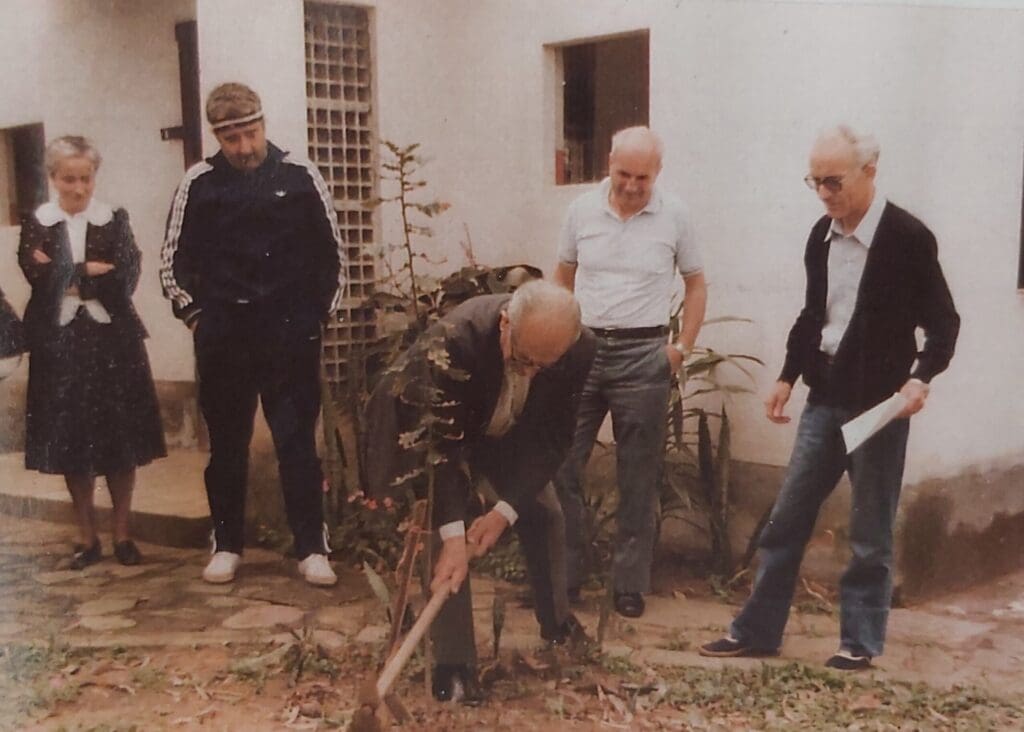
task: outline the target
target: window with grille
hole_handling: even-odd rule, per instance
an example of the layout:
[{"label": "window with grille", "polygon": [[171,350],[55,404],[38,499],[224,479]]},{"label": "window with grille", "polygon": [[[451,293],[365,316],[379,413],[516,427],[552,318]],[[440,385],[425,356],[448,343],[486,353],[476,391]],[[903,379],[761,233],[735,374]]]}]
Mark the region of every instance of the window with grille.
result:
[{"label": "window with grille", "polygon": [[371,251],[376,238],[374,212],[362,204],[377,195],[375,122],[372,93],[372,65],[369,16],[366,8],[324,3],[305,3],[305,37],[308,155],[318,167],[331,191],[348,257],[348,291],[337,321],[330,324],[325,335],[323,359],[329,380],[335,384],[345,380],[345,356],[354,345],[371,342],[376,337],[372,310],[358,307],[373,290],[376,275]]}]

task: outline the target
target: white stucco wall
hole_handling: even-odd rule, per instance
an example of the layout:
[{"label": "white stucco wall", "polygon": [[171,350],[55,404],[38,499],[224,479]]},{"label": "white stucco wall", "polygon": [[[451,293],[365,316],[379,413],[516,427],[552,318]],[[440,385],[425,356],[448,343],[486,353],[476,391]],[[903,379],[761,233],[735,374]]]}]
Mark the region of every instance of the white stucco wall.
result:
[{"label": "white stucco wall", "polygon": [[[953,473],[967,466],[990,467],[1018,461],[1024,441],[1019,365],[1024,357],[1024,304],[1016,291],[1024,130],[1024,10],[886,4],[692,1],[670,2],[443,0],[415,3],[381,0],[377,4],[379,116],[382,136],[401,142],[418,141],[434,160],[425,171],[432,191],[452,204],[436,242],[447,241],[450,261],[456,262],[465,223],[482,260],[491,264],[530,260],[550,271],[560,219],[567,203],[586,187],[552,185],[554,90],[548,45],[649,27],[651,62],[651,123],[667,142],[662,183],[687,199],[694,213],[711,283],[709,315],[740,315],[756,319],[753,325],[716,326],[701,339],[712,346],[760,355],[768,362],[757,385],[763,392],[781,365],[786,333],[803,300],[802,252],[808,229],[822,209],[802,182],[813,134],[826,123],[847,120],[874,131],[883,143],[878,182],[888,196],[921,217],[937,233],[942,261],[964,322],[952,369],[937,380],[927,410],[914,420],[907,478],[911,481]],[[734,403],[736,457],[770,464],[786,461],[795,426],[773,427],[762,418],[759,398],[741,398]],[[797,415],[802,389],[790,408]]]},{"label": "white stucco wall", "polygon": [[[0,87],[0,128],[42,121],[47,139],[64,134],[84,134],[95,141],[104,159],[98,178],[96,198],[127,208],[143,257],[143,271],[134,301],[153,336],[147,344],[157,379],[191,379],[191,357],[182,358],[179,340],[163,336],[178,330],[161,295],[158,280],[159,252],[164,222],[172,191],[183,170],[181,143],[160,141],[160,128],[181,124],[175,23],[193,18],[193,0],[142,3],[131,0],[104,0],[100,2],[72,2],[57,0],[5,0],[0,9],[0,66],[3,70],[3,83]],[[0,227],[0,283],[20,312],[29,293],[15,259],[19,227]],[[24,378],[25,366],[14,378]]]},{"label": "white stucco wall", "polygon": [[[200,52],[200,83],[203,102],[213,88],[224,82],[240,82],[249,85],[261,95],[269,138],[283,149],[306,154],[306,116],[303,3],[299,0],[196,0]],[[204,149],[210,154],[218,149],[212,134],[204,127]]]},{"label": "white stucco wall", "polygon": [[[1024,304],[1015,289],[1020,227],[1024,129],[1024,10],[928,4],[651,0],[372,0],[378,114],[381,136],[401,143],[420,142],[431,162],[422,172],[430,184],[423,194],[451,202],[431,245],[448,256],[447,270],[462,264],[459,243],[468,228],[479,261],[490,264],[530,261],[551,271],[559,224],[566,205],[587,187],[553,185],[555,88],[553,44],[649,28],[651,123],[666,139],[663,184],[686,198],[694,213],[711,283],[709,315],[747,315],[755,324],[716,326],[701,341],[717,348],[758,354],[768,362],[756,386],[763,392],[780,367],[786,333],[803,299],[801,256],[807,230],[821,209],[801,182],[813,133],[822,125],[845,118],[875,131],[882,142],[879,183],[890,197],[924,219],[938,235],[942,260],[964,322],[958,354],[949,372],[937,379],[929,405],[912,430],[908,479],[938,478],[968,466],[991,467],[1016,462],[1021,452],[1024,403],[1018,372],[1024,353]],[[106,158],[97,195],[128,207],[145,256],[137,303],[151,332],[150,351],[157,379],[191,379],[191,343],[159,294],[156,272],[160,239],[170,195],[182,172],[180,144],[159,142],[158,130],[180,122],[174,22],[195,16],[199,24],[202,93],[226,79],[251,83],[263,95],[270,139],[295,152],[305,148],[302,0],[177,0],[172,2],[7,0],[0,9],[0,59],[6,72],[0,92],[0,127],[43,120],[48,136],[79,131],[95,138]],[[759,398],[739,398],[733,406],[736,457],[771,464],[785,461],[795,427],[770,427],[760,415]],[[0,228],[0,282],[20,307],[26,292],[13,260],[16,228]],[[396,235],[385,211],[385,240]]]}]

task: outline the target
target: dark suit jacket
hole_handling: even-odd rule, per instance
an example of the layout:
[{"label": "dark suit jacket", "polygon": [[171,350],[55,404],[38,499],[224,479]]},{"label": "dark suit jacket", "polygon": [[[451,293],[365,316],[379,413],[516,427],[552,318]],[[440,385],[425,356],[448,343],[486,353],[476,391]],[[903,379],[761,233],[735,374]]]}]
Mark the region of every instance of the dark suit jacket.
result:
[{"label": "dark suit jacket", "polygon": [[[94,278],[85,274],[84,264],[74,265],[67,227],[63,221],[46,227],[33,215],[23,220],[19,248],[19,263],[33,290],[24,315],[25,334],[30,348],[54,338],[59,330],[59,314],[64,294],[71,284],[77,285],[82,299],[96,298],[111,316],[111,322],[121,336],[135,338],[147,335],[130,299],[138,283],[141,255],[130,228],[127,211],[115,208],[112,219],[104,225],[87,224],[85,260],[113,263],[114,270]],[[42,265],[33,259],[32,251],[38,248],[52,260]]]},{"label": "dark suit jacket", "polygon": [[[851,320],[831,364],[820,350],[822,328],[825,322],[830,242],[824,240],[832,219],[825,215],[812,228],[805,251],[807,282],[805,305],[789,334],[786,359],[779,378],[791,384],[801,375],[811,390],[809,401],[826,403],[861,411],[887,398],[899,389],[911,376],[927,382],[946,368],[954,352],[960,320],[937,258],[936,239],[927,227],[908,212],[887,202],[870,247]],[[923,350],[918,354],[915,333],[917,327],[924,329],[925,338]]]},{"label": "dark suit jacket", "polygon": [[[500,344],[499,321],[510,295],[476,296],[454,309],[417,340],[374,389],[366,409],[367,438],[364,451],[368,490],[376,496],[394,491],[393,480],[423,467],[428,451],[444,458],[435,470],[435,526],[464,518],[471,489],[466,466],[483,468],[499,496],[517,509],[543,489],[564,460],[573,439],[578,401],[596,349],[595,337],[585,328],[580,338],[557,363],[534,376],[525,406],[513,427],[502,438],[490,438],[485,435],[500,392],[504,367]],[[441,417],[432,440],[425,441],[416,449],[402,449],[398,443],[399,435],[415,429],[423,413],[423,374],[428,374],[436,388],[433,412]],[[451,367],[441,370],[435,362],[446,353]]]}]

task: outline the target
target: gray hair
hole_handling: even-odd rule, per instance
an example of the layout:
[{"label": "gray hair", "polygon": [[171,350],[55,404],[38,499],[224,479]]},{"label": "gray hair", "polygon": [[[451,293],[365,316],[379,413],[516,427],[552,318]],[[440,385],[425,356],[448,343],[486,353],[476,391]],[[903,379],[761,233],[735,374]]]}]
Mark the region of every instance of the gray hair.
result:
[{"label": "gray hair", "polygon": [[619,130],[613,136],[611,142],[611,155],[615,155],[620,150],[624,148],[650,148],[661,161],[663,154],[663,143],[660,137],[646,126],[634,126]]},{"label": "gray hair", "polygon": [[867,133],[859,133],[847,124],[839,124],[823,130],[818,139],[842,139],[853,147],[856,161],[859,166],[876,165],[880,155],[880,146],[874,135]]},{"label": "gray hair", "polygon": [[581,313],[579,304],[573,294],[568,289],[549,281],[537,279],[525,283],[515,290],[508,305],[508,316],[510,325],[514,328],[526,317],[538,314],[551,318],[563,319],[571,327],[576,338],[581,330]]},{"label": "gray hair", "polygon": [[58,166],[64,159],[75,157],[84,157],[92,163],[94,172],[98,170],[103,159],[98,150],[91,140],[82,136],[72,135],[66,135],[54,139],[46,146],[44,158],[45,167],[49,175],[55,174]]}]

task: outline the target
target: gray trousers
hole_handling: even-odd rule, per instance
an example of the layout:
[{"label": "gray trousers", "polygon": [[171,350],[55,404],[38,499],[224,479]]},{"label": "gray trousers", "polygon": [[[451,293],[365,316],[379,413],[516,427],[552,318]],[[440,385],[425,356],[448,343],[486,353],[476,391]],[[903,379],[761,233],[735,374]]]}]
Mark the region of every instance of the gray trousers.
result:
[{"label": "gray trousers", "polygon": [[[569,615],[565,566],[565,523],[554,487],[549,483],[533,502],[520,507],[519,517],[513,528],[517,533],[526,562],[529,580],[534,594],[535,614],[540,625],[542,638],[554,638]],[[470,580],[468,576],[458,592],[445,603],[431,629],[435,663],[476,665],[476,652]],[[440,539],[435,531],[435,557],[440,549]]]},{"label": "gray trousers", "polygon": [[583,475],[600,428],[607,414],[611,413],[614,438],[616,443],[618,499],[612,573],[614,590],[618,592],[648,592],[657,528],[657,505],[662,476],[671,368],[665,349],[665,338],[619,339],[598,337],[598,349],[581,398],[572,448],[555,481],[565,517],[567,540],[567,581],[569,587],[579,587],[585,578],[588,534],[583,491]]}]

